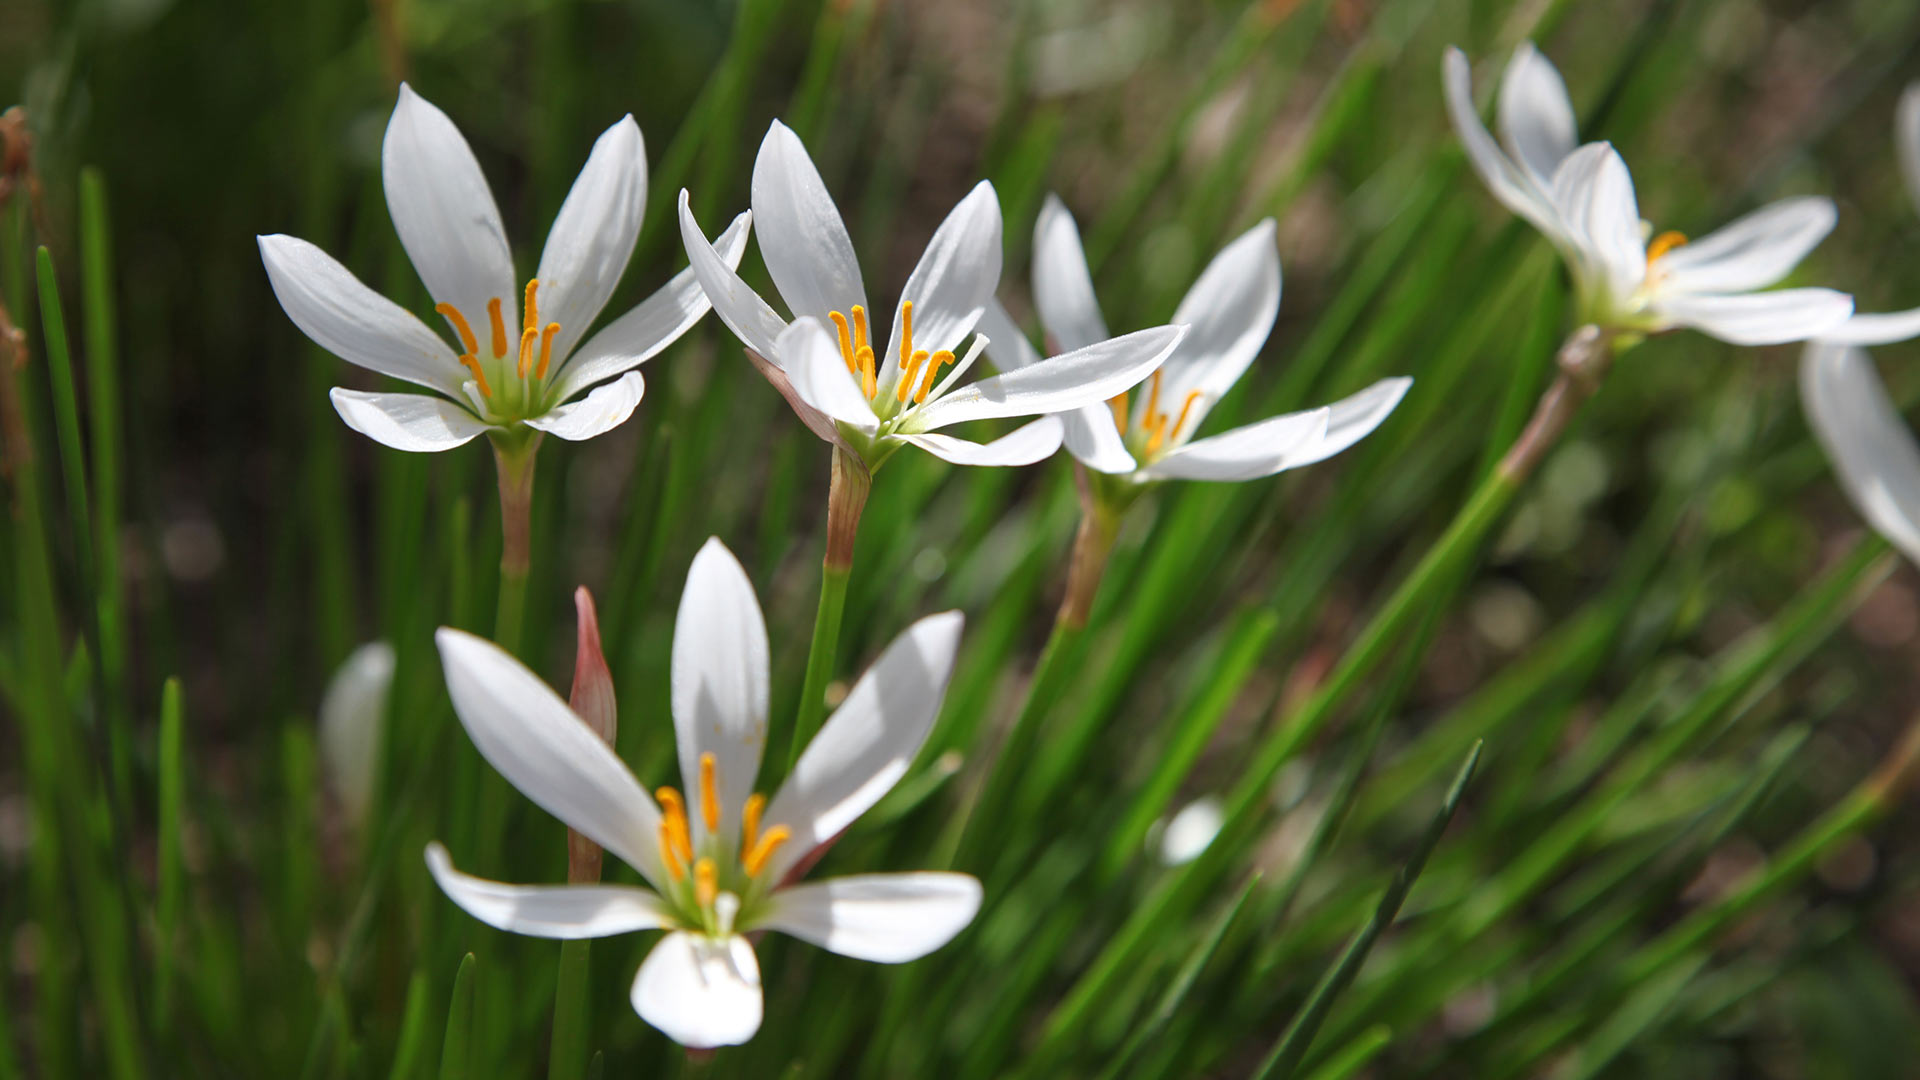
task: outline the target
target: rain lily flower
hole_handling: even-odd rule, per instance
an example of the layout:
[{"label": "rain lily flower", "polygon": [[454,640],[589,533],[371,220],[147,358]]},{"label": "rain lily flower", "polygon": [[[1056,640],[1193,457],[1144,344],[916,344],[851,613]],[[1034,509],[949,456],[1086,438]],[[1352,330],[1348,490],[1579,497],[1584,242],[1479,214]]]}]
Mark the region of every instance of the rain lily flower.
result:
[{"label": "rain lily flower", "polygon": [[1097,342],[1022,370],[957,386],[988,342],[974,331],[997,285],[1001,269],[1001,216],[994,187],[983,180],[939,225],[903,289],[884,348],[868,307],[862,276],[841,216],[798,136],[776,120],[763,141],[754,168],[751,196],[760,252],[794,320],[783,319],[739,278],[709,243],[690,212],[687,193],[681,193],[680,224],[691,264],[719,314],[812,431],[875,469],[902,446],[913,445],[957,465],[1020,465],[1044,459],[1060,446],[1060,424],[1043,418],[985,445],[938,432],[968,420],[1061,413],[1110,397],[1140,382],[1170,353],[1185,331],[1169,325]]},{"label": "rain lily flower", "polygon": [[1458,49],[1449,49],[1444,64],[1445,93],[1452,122],[1473,165],[1497,199],[1539,229],[1564,258],[1574,281],[1580,322],[1595,325],[1624,345],[1644,336],[1686,326],[1735,345],[1765,345],[1809,339],[1835,329],[1852,313],[1851,297],[1829,289],[1807,287],[1758,292],[1780,281],[1833,227],[1837,212],[1828,198],[1791,198],[1765,206],[1694,242],[1673,230],[1657,233],[1641,219],[1629,169],[1608,142],[1577,145],[1575,116],[1564,82],[1552,65],[1528,43],[1518,50],[1506,69],[1498,99],[1499,143],[1485,129],[1473,104],[1468,61]]},{"label": "rain lily flower", "polygon": [[[1180,303],[1173,320],[1190,330],[1143,386],[1064,417],[1066,448],[1087,468],[1113,477],[1104,487],[1122,497],[1150,482],[1177,479],[1243,482],[1330,458],[1371,432],[1392,412],[1411,385],[1411,378],[1387,378],[1330,406],[1275,417],[1195,440],[1208,412],[1247,370],[1268,338],[1280,305],[1281,274],[1272,219],[1266,219],[1233,241],[1213,258]],[[1062,348],[1077,350],[1108,337],[1074,218],[1058,198],[1049,194],[1035,226],[1033,276],[1034,300],[1048,337]],[[993,362],[1017,376],[1040,363],[1040,356],[996,300],[983,318]]]},{"label": "rain lily flower", "polygon": [[364,644],[352,652],[329,681],[318,711],[318,741],[325,779],[349,822],[356,830],[365,820],[375,791],[387,706],[395,669],[395,653],[390,645],[383,641]]},{"label": "rain lily flower", "polygon": [[637,1013],[679,1043],[695,1049],[743,1043],[755,1033],[762,1018],[761,980],[749,933],[776,929],[846,956],[889,963],[913,960],[943,945],[972,920],[981,900],[980,884],[954,873],[872,874],[798,883],[819,852],[899,781],[924,742],[945,693],[963,620],[956,611],[921,619],[894,641],[844,699],[771,800],[753,791],[764,748],[769,695],[768,647],[763,617],[744,569],[718,540],[710,540],[693,561],[675,626],[670,697],[685,792],[662,786],[652,797],[593,730],[532,672],[488,641],[448,628],[437,634],[454,707],[481,754],[529,798],[639,871],[651,888],[618,885],[518,886],[485,881],[456,871],[440,844],[427,848],[427,864],[446,895],[477,919],[505,931],[572,940],[652,929],[666,930],[638,971],[630,996]]},{"label": "rain lily flower", "polygon": [[[332,403],[347,425],[394,449],[431,452],[455,448],[486,432],[497,439],[537,439],[540,432],[583,441],[628,419],[641,397],[644,383],[635,368],[674,341],[704,315],[709,305],[693,274],[684,271],[649,298],[581,343],[622,277],[638,234],[646,196],[646,164],[641,131],[629,115],[602,134],[555,219],[535,276],[519,288],[502,220],[473,151],[448,116],[403,84],[382,145],[382,175],[388,207],[403,246],[445,321],[454,345],[401,306],[375,292],[312,243],[282,234],[257,238],[272,287],[289,317],[316,343],[350,363],[427,388],[435,395],[332,389]],[[736,264],[744,250],[749,219],[744,215],[721,238],[715,258]]]}]

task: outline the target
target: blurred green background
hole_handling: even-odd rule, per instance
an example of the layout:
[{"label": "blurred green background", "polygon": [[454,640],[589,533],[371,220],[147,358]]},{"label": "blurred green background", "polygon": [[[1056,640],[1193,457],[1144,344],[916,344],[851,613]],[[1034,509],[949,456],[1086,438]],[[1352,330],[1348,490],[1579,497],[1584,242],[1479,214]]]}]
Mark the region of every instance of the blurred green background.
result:
[{"label": "blurred green background", "polygon": [[[1920,5],[1869,0],[1380,0],[888,2],[9,0],[0,5],[0,101],[22,104],[33,151],[0,225],[0,297],[30,343],[20,379],[38,468],[7,458],[13,486],[38,485],[44,517],[8,520],[0,640],[0,1076],[444,1076],[441,1038],[460,955],[475,952],[473,1076],[532,1076],[545,1068],[554,947],[484,929],[437,894],[416,854],[436,836],[473,872],[520,881],[561,880],[562,828],[483,772],[445,703],[431,628],[488,625],[499,537],[487,454],[399,455],[345,429],[324,391],[378,381],[309,345],[272,298],[253,236],[285,231],[314,241],[416,312],[431,308],[387,220],[377,148],[401,78],[456,119],[492,181],[524,271],[597,132],[630,111],[646,133],[651,182],[646,230],[609,313],[624,310],[685,264],[670,209],[683,186],[708,232],[743,207],[754,148],[775,116],[801,132],[844,211],[876,297],[892,297],[940,217],[982,175],[996,182],[1007,223],[1005,301],[1026,316],[1028,237],[1042,195],[1056,190],[1080,218],[1107,318],[1116,332],[1161,323],[1213,251],[1264,215],[1277,218],[1286,286],[1274,338],[1210,431],[1410,373],[1414,391],[1382,431],[1329,464],[1263,483],[1168,487],[1135,509],[1103,591],[1088,662],[1044,729],[1006,834],[974,865],[991,897],[975,929],[919,965],[884,970],[771,940],[763,950],[769,1021],[749,1047],[692,1062],[632,1015],[624,995],[644,939],[596,946],[592,1038],[610,1076],[1251,1076],[1424,826],[1473,737],[1488,739],[1476,782],[1401,918],[1329,1018],[1300,1075],[1910,1077],[1920,1054],[1920,855],[1911,800],[1874,828],[1827,841],[1785,890],[1669,956],[1660,945],[1872,772],[1914,715],[1920,579],[1868,551],[1795,402],[1796,348],[1742,350],[1683,334],[1634,349],[1524,495],[1487,556],[1333,726],[1279,772],[1259,836],[1234,854],[1232,877],[1110,951],[1166,874],[1149,843],[1156,818],[1239,779],[1251,748],[1309,691],[1519,428],[1565,331],[1565,281],[1547,246],[1500,211],[1464,164],[1439,105],[1440,50],[1459,43],[1489,89],[1513,45],[1531,38],[1564,70],[1587,137],[1612,139],[1634,170],[1644,216],[1693,235],[1782,194],[1831,194],[1841,225],[1795,278],[1855,292],[1863,311],[1920,303],[1920,219],[1894,172],[1893,102],[1920,69]],[[672,782],[665,678],[673,609],[690,555],[711,534],[742,556],[769,613],[780,717],[797,695],[817,581],[828,457],[710,319],[646,367],[647,400],[616,433],[541,453],[528,659],[561,687],[572,662],[571,587],[594,588],[623,707],[618,749],[647,784]],[[958,675],[925,760],[824,869],[904,870],[933,865],[1019,697],[1059,595],[1078,505],[1065,459],[1022,471],[962,470],[904,454],[878,476],[860,540],[840,667],[848,677],[918,614],[960,606],[970,619]],[[399,649],[383,794],[364,836],[347,827],[320,781],[311,719],[327,676],[355,644],[382,637]],[[72,515],[31,253],[49,248],[75,341],[93,515]],[[1920,395],[1911,345],[1877,351],[1896,398]],[[176,758],[160,714],[164,678],[184,689]],[[49,544],[53,577],[34,574],[32,531]],[[107,211],[86,214],[87,167]]]}]

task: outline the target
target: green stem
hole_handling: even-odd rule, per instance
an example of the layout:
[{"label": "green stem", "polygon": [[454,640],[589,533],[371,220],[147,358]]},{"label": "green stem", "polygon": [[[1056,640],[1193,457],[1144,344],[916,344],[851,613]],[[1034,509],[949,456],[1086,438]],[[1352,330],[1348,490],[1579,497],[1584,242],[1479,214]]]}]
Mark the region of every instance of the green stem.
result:
[{"label": "green stem", "polygon": [[858,526],[871,486],[871,474],[857,456],[837,445],[833,452],[828,508],[827,539],[818,609],[788,759],[789,771],[823,721],[826,689],[834,669]]},{"label": "green stem", "polygon": [[496,644],[511,653],[518,653],[523,628],[528,576],[531,563],[531,516],[536,452],[541,438],[536,433],[530,440],[514,441],[503,438],[494,443],[502,521],[502,549],[494,635]]},{"label": "green stem", "polygon": [[549,1080],[577,1080],[585,1076],[588,1054],[588,987],[590,967],[590,940],[565,940],[561,945],[549,1061]]}]

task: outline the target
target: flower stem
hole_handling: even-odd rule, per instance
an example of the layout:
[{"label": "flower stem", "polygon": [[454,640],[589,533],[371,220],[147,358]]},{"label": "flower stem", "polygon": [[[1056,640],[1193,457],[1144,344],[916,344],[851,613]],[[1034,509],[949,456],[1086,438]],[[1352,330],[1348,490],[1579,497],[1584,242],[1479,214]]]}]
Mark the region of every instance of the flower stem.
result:
[{"label": "flower stem", "polygon": [[502,549],[494,635],[495,642],[510,653],[519,653],[531,556],[531,519],[536,452],[541,438],[537,434],[525,440],[497,439],[494,443],[502,521]]},{"label": "flower stem", "polygon": [[548,1074],[549,1080],[581,1080],[586,1074],[588,1055],[588,990],[591,940],[564,940],[561,945],[554,1005]]},{"label": "flower stem", "polygon": [[1090,487],[1084,466],[1075,463],[1075,474],[1083,511],[1072,552],[1066,592],[1055,623],[1085,628],[1117,536],[1123,510],[1098,497]]},{"label": "flower stem", "polygon": [[871,475],[860,459],[838,446],[833,452],[828,508],[826,553],[823,562],[820,598],[788,760],[789,770],[821,725],[825,708],[826,687],[833,673],[859,521],[870,490]]}]

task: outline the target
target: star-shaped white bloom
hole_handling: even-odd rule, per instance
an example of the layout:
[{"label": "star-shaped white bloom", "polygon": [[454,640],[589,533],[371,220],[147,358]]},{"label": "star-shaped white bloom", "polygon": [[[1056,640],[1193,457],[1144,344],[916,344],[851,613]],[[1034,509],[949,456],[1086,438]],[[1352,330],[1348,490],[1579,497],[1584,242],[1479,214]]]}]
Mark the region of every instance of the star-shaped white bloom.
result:
[{"label": "star-shaped white bloom", "polygon": [[609,747],[538,677],[495,645],[459,630],[441,629],[437,636],[454,707],[480,753],[528,798],[641,873],[652,888],[615,885],[513,886],[456,872],[441,845],[430,845],[426,861],[446,895],[477,919],[502,930],[572,940],[654,929],[667,930],[638,971],[630,997],[638,1014],[685,1047],[742,1044],[756,1032],[762,1017],[761,979],[748,933],[776,929],[846,956],[886,963],[911,961],[942,946],[971,921],[982,898],[977,880],[955,873],[872,874],[797,883],[817,853],[893,787],[913,761],[940,709],[963,623],[958,611],[922,618],[894,640],[826,722],[771,800],[753,791],[766,738],[769,684],[767,631],[749,579],[731,553],[715,538],[693,560],[677,618],[672,648],[671,704],[685,793],[665,786],[651,797]]},{"label": "star-shaped white bloom", "polygon": [[1649,334],[1686,326],[1735,345],[1761,345],[1806,340],[1836,328],[1852,313],[1852,299],[1844,293],[1819,287],[1761,291],[1778,282],[1832,229],[1837,215],[1831,200],[1816,196],[1775,201],[1690,244],[1679,232],[1654,232],[1640,217],[1631,176],[1617,152],[1605,141],[1578,146],[1574,112],[1563,80],[1552,65],[1528,43],[1513,56],[1501,84],[1497,118],[1504,148],[1486,131],[1473,104],[1468,61],[1458,49],[1449,49],[1444,64],[1445,93],[1451,118],[1472,163],[1496,198],[1538,228],[1560,252],[1574,278],[1579,320],[1613,333]]},{"label": "star-shaped white bloom", "polygon": [[[1371,432],[1393,411],[1411,384],[1409,377],[1388,378],[1330,406],[1273,417],[1195,441],[1194,437],[1211,408],[1243,375],[1263,347],[1280,309],[1281,277],[1273,220],[1264,220],[1216,254],[1182,300],[1173,319],[1190,330],[1138,393],[1121,392],[1105,403],[1085,407],[1063,418],[1067,450],[1089,468],[1133,484],[1172,479],[1238,481],[1267,476],[1329,458]],[[1036,224],[1032,275],[1034,298],[1047,336],[1061,348],[1077,349],[1107,337],[1076,223],[1059,198],[1048,195]],[[1040,356],[996,300],[982,319],[994,363],[1016,373],[1039,363]]]},{"label": "star-shaped white bloom", "polygon": [[[715,308],[812,431],[876,468],[903,445],[914,445],[945,460],[966,465],[1023,465],[1046,458],[1060,445],[1060,425],[1048,417],[1112,396],[1141,381],[1168,356],[1185,329],[1168,325],[1093,343],[1025,369],[956,386],[987,344],[983,335],[960,353],[991,301],[1001,272],[1001,215],[993,185],[983,180],[955,207],[937,229],[904,287],[884,349],[869,313],[863,281],[844,222],[799,137],[776,120],[761,144],[752,179],[752,208],[762,259],[794,318],[785,321],[716,254],[691,214],[687,193],[681,193],[680,224],[690,261]],[[1019,416],[1043,417],[987,445],[937,433],[938,429],[970,420]]]},{"label": "star-shaped white bloom", "polygon": [[[439,451],[457,447],[484,433],[529,428],[571,440],[585,440],[625,421],[642,397],[643,380],[634,368],[672,343],[708,311],[708,302],[692,272],[684,271],[646,300],[580,344],[623,275],[639,231],[645,204],[647,173],[642,134],[630,115],[603,133],[553,222],[535,277],[520,289],[500,213],[472,150],[447,115],[403,84],[382,145],[382,175],[388,207],[403,246],[450,330],[454,345],[404,308],[372,290],[314,244],[283,234],[257,239],[274,291],[289,317],[315,342],[348,362],[434,390],[440,396],[333,389],[331,399],[347,425],[388,446],[407,451]],[[720,239],[718,258],[737,264],[745,248],[749,217],[743,214]]]}]

